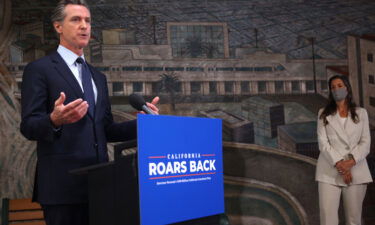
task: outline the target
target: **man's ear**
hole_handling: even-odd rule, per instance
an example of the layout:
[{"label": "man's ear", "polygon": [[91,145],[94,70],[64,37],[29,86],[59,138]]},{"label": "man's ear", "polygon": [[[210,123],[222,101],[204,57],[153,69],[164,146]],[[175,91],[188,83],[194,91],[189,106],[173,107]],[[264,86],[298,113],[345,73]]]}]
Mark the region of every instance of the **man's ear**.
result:
[{"label": "man's ear", "polygon": [[56,32],[59,34],[62,33],[62,24],[59,22],[55,21],[53,24],[54,27]]}]

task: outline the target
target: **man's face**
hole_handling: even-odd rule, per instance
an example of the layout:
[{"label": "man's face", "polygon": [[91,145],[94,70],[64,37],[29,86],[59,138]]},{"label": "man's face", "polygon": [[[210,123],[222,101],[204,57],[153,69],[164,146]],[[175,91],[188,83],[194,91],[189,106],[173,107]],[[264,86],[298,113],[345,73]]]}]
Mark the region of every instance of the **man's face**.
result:
[{"label": "man's face", "polygon": [[60,44],[72,51],[76,53],[82,53],[83,48],[87,46],[89,42],[90,38],[91,30],[91,18],[89,10],[85,6],[79,5],[70,4],[65,7],[65,12],[66,16],[62,22],[55,22],[54,26],[56,30],[60,36]]}]

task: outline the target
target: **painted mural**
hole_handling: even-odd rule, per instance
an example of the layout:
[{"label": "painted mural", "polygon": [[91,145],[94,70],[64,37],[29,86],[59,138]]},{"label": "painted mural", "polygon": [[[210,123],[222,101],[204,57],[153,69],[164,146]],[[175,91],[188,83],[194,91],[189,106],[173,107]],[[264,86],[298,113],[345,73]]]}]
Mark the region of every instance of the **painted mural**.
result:
[{"label": "painted mural", "polygon": [[[314,179],[316,160],[319,154],[316,131],[317,111],[326,104],[328,91],[327,80],[334,74],[349,75],[352,83],[359,84],[354,90],[356,102],[369,111],[371,126],[375,125],[375,93],[374,86],[375,66],[372,58],[375,53],[375,2],[371,0],[206,0],[201,1],[191,0],[88,0],[93,18],[93,33],[91,42],[85,51],[85,56],[95,67],[106,75],[115,119],[124,120],[134,117],[135,110],[128,105],[128,96],[132,93],[139,93],[148,99],[159,94],[161,98],[160,110],[162,114],[219,118],[223,120],[224,160],[226,213],[231,224],[294,224],[315,225],[319,224],[317,185]],[[5,148],[0,153],[0,197],[30,197],[35,164],[35,144],[26,140],[18,133],[19,113],[19,91],[23,70],[26,64],[55,50],[58,41],[48,18],[57,1],[43,0],[13,0],[11,9],[12,24],[4,43],[1,56],[4,76],[10,75],[11,84],[1,89],[2,116],[0,125],[9,131],[1,142]],[[374,224],[375,188],[370,184],[365,202],[364,215],[365,225]],[[2,0],[0,4],[0,31],[5,32],[2,25],[2,6],[8,1]],[[372,147],[372,158],[375,153]]]}]

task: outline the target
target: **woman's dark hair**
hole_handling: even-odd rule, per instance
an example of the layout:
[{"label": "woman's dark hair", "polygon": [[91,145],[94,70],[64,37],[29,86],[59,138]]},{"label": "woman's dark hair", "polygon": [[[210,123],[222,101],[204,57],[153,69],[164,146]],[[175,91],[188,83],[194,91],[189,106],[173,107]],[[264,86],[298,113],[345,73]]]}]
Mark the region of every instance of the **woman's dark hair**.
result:
[{"label": "woman's dark hair", "polygon": [[325,125],[329,124],[326,118],[327,116],[335,114],[337,111],[337,106],[332,94],[331,88],[331,84],[333,80],[338,79],[342,80],[347,89],[348,94],[347,95],[345,100],[347,104],[348,108],[348,110],[354,123],[358,123],[359,121],[358,114],[357,116],[356,109],[356,105],[352,97],[352,89],[349,81],[347,77],[348,76],[340,75],[335,75],[329,79],[328,85],[329,89],[329,99],[328,97],[329,102],[325,107],[319,118],[319,119],[323,119],[324,125]]}]

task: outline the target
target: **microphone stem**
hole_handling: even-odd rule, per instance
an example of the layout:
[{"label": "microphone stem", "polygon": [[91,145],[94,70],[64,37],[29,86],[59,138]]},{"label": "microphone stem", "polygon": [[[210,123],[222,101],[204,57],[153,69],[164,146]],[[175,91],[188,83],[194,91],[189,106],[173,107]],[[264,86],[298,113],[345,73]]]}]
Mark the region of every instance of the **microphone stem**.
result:
[{"label": "microphone stem", "polygon": [[142,109],[146,114],[156,115],[156,113],[155,113],[149,108],[145,105],[144,106],[143,104]]}]

